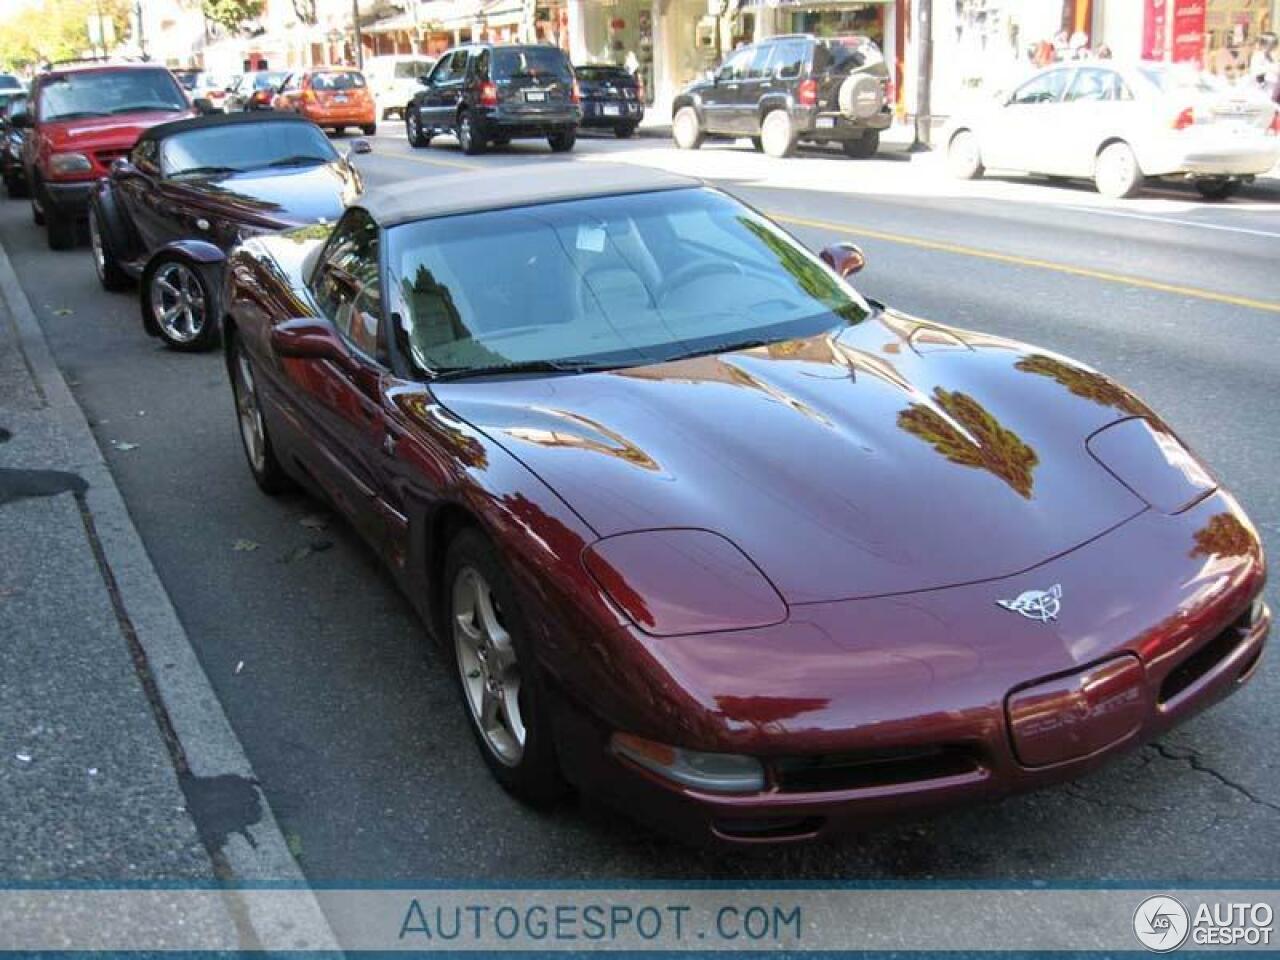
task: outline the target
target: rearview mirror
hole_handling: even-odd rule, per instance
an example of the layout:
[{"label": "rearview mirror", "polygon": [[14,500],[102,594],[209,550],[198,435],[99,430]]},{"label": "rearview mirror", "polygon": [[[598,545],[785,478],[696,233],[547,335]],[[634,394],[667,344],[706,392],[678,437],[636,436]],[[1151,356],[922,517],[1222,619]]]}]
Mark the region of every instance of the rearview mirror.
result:
[{"label": "rearview mirror", "polygon": [[372,153],[372,145],[367,139],[359,138],[350,142],[350,153],[356,155],[365,155]]},{"label": "rearview mirror", "polygon": [[271,331],[271,344],[276,355],[280,357],[298,359],[329,360],[344,368],[351,367],[352,359],[348,349],[334,328],[327,322],[313,318],[296,318],[277,325]]},{"label": "rearview mirror", "polygon": [[862,251],[857,245],[850,242],[840,242],[826,247],[818,254],[822,260],[842,277],[848,277],[861,271],[865,265],[865,257]]}]

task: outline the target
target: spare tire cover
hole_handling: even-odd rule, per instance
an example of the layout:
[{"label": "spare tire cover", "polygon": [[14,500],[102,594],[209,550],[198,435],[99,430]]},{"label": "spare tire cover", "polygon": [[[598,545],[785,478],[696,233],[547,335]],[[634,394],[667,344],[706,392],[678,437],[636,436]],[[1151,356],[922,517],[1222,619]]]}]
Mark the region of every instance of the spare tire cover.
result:
[{"label": "spare tire cover", "polygon": [[851,75],[844,80],[840,88],[838,98],[839,108],[845,116],[866,121],[879,112],[883,105],[883,94],[880,79],[869,74],[861,73]]}]

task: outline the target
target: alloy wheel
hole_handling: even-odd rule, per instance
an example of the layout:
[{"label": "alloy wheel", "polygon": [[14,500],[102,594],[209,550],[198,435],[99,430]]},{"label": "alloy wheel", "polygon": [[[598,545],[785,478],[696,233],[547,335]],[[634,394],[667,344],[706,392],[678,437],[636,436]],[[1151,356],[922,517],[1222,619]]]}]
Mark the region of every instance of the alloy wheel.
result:
[{"label": "alloy wheel", "polygon": [[488,749],[503,765],[517,767],[523,756],[528,732],[520,704],[521,673],[514,644],[503,623],[502,612],[490,585],[479,571],[469,566],[460,570],[454,581],[452,593],[453,635],[456,658],[465,697],[472,716]]},{"label": "alloy wheel", "polygon": [[242,440],[251,466],[255,472],[261,474],[265,468],[265,433],[260,405],[256,391],[256,384],[249,360],[242,349],[236,349],[234,370],[235,401]]},{"label": "alloy wheel", "polygon": [[91,208],[88,220],[90,244],[96,273],[100,281],[105,283],[106,277],[106,265],[105,250],[97,215]]},{"label": "alloy wheel", "polygon": [[153,273],[149,286],[149,300],[153,317],[167,337],[178,343],[190,343],[198,337],[204,328],[207,318],[207,306],[202,283],[190,267],[180,261],[170,261],[163,264]]}]

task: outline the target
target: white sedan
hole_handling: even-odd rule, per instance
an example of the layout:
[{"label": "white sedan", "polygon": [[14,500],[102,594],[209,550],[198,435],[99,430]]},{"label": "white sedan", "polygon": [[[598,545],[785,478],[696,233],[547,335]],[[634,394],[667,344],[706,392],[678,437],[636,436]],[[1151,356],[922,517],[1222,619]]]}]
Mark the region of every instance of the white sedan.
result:
[{"label": "white sedan", "polygon": [[1269,170],[1280,158],[1276,105],[1250,89],[1229,86],[1181,65],[1147,63],[1125,66],[1106,61],[1055,64],[1036,73],[1011,92],[948,124],[945,134],[948,167],[956,177],[976,178],[988,167],[1056,176],[1092,178],[1101,194],[1126,198],[1139,192],[1146,178],[1176,176],[1191,179],[1205,199],[1222,199],[1234,193],[1241,183]]}]

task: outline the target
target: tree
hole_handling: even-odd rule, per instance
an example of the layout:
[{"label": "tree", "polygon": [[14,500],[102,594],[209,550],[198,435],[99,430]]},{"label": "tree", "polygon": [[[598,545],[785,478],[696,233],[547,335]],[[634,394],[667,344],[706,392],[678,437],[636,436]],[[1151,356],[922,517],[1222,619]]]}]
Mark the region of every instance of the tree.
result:
[{"label": "tree", "polygon": [[83,56],[93,51],[89,36],[89,18],[100,13],[114,21],[116,39],[121,40],[126,36],[129,26],[130,0],[41,0],[0,23],[0,63],[16,68]]},{"label": "tree", "polygon": [[237,32],[246,21],[254,20],[261,15],[263,8],[263,0],[202,0],[202,8],[207,19],[220,25],[232,32]]}]

